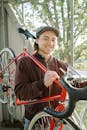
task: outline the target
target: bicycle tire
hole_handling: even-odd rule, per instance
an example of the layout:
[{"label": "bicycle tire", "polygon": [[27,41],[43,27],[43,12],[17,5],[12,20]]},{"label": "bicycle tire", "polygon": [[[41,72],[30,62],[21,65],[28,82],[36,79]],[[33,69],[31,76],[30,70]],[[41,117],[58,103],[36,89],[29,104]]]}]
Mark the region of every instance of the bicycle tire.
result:
[{"label": "bicycle tire", "polygon": [[[3,78],[5,82],[6,86],[10,87],[8,89],[8,90],[10,94],[8,97],[7,94],[5,92],[1,92],[3,93],[2,96],[3,97],[5,98],[2,99],[2,103],[6,102],[5,100],[7,100],[7,104],[8,111],[12,120],[16,119],[17,120],[21,120],[19,121],[23,120],[24,114],[25,109],[23,105],[22,106],[18,106],[14,105],[15,103],[16,95],[15,97],[14,88],[15,73],[16,66],[16,62],[14,59],[14,61],[11,65],[10,64],[8,68],[3,71]],[[5,66],[6,66],[16,57],[14,51],[10,48],[3,48],[0,52],[0,60],[2,63],[3,69],[2,67],[2,71]],[[14,71],[13,69],[14,67]],[[12,72],[13,70],[14,72]],[[21,113],[20,111],[21,109]]]},{"label": "bicycle tire", "polygon": [[[0,61],[0,70],[2,70],[3,66],[1,60]],[[0,78],[2,78],[2,73],[0,73]]]},{"label": "bicycle tire", "polygon": [[[14,57],[15,59],[15,54],[11,48],[3,48],[0,52],[0,60],[2,64],[3,68],[2,69],[2,75],[4,83],[3,82],[2,89],[3,89],[2,92],[2,98],[0,97],[3,102],[1,103],[5,102],[5,99],[7,101],[7,105],[9,114],[12,116],[13,112],[12,114],[12,111],[9,110],[12,109],[13,105],[14,98],[13,100],[12,97],[14,97],[14,91],[10,88],[11,84],[10,83],[10,70],[11,72],[13,65],[15,68],[15,60],[14,63],[13,62],[12,66],[6,67],[8,68],[4,69],[10,62]],[[11,78],[12,82],[15,82],[13,81],[14,79],[14,75],[12,75]],[[7,91],[11,91],[9,92],[11,93],[9,97],[7,94]],[[7,88],[6,93],[4,89],[6,88],[6,90]]]},{"label": "bicycle tire", "polygon": [[[28,130],[35,130],[33,129],[37,130],[36,129],[37,123],[39,123],[39,120],[45,120],[40,118],[50,117],[52,120],[52,116],[42,111],[42,112],[37,113],[32,119],[29,125]],[[63,122],[63,130],[82,130],[78,127],[77,126],[72,120],[73,119],[65,119],[61,120],[56,118],[57,122],[58,120],[57,124],[58,122],[57,128],[56,128],[53,130],[57,129],[58,130],[58,125],[61,123],[59,122]],[[44,130],[42,129],[46,130],[50,130],[50,127],[46,128],[48,129],[44,128],[44,123],[41,129],[40,125],[39,124],[40,130]],[[42,121],[41,124],[42,126]],[[35,127],[35,125],[36,125],[36,126]],[[38,127],[37,129],[38,130]]]},{"label": "bicycle tire", "polygon": [[[12,77],[14,75],[11,75],[11,78],[11,79],[10,79],[10,77],[9,75],[11,70],[13,66],[13,65],[11,65],[5,69],[4,69],[10,62],[15,56],[15,55],[12,49],[10,48],[5,48],[1,50],[0,53],[0,60],[2,64],[2,71],[1,69],[2,73],[2,76],[4,83],[5,81],[4,85],[8,85],[10,88],[10,82],[11,80],[12,79],[12,80],[15,80],[13,79],[12,78],[14,78],[15,77]],[[14,62],[14,66],[15,68],[15,60]],[[9,89],[8,87],[7,89]]]},{"label": "bicycle tire", "polygon": [[87,105],[85,106],[84,107],[81,112],[80,115],[81,116],[80,121],[80,126],[83,126],[84,130],[87,130]]}]

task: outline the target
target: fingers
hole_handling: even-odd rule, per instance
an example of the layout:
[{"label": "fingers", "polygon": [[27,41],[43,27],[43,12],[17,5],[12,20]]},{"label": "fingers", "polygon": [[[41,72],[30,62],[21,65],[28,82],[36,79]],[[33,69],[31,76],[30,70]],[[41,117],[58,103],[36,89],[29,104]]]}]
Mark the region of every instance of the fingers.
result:
[{"label": "fingers", "polygon": [[53,71],[49,70],[45,73],[44,80],[44,85],[47,87],[51,86],[53,84],[54,80],[59,79],[60,78],[58,74],[57,75],[56,71]]}]

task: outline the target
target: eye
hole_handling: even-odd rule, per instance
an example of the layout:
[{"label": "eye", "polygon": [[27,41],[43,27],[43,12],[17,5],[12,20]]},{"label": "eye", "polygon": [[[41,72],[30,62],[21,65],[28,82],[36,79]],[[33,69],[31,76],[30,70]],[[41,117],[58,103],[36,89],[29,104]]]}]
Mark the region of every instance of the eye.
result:
[{"label": "eye", "polygon": [[43,40],[48,41],[49,39],[45,37],[44,36]]},{"label": "eye", "polygon": [[56,42],[56,39],[52,39],[53,42]]}]

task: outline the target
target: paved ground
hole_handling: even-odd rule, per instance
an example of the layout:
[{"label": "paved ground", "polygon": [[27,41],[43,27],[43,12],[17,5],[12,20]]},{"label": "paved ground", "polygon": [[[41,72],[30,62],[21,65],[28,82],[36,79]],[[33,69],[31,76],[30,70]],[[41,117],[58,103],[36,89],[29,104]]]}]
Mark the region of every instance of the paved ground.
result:
[{"label": "paved ground", "polygon": [[23,124],[18,121],[16,121],[13,123],[6,121],[2,122],[4,123],[0,123],[0,130],[23,130]]},{"label": "paved ground", "polygon": [[0,130],[21,130],[18,128],[0,128]]}]

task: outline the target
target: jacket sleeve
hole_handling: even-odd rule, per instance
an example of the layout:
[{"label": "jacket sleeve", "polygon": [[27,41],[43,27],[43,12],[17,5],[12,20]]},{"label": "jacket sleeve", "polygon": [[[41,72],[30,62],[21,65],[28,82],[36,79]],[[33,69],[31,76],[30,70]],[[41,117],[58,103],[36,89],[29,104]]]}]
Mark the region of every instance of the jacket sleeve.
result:
[{"label": "jacket sleeve", "polygon": [[26,100],[33,99],[38,97],[42,97],[42,95],[44,91],[44,90],[48,89],[44,86],[43,80],[43,76],[38,78],[38,74],[37,76],[36,73],[35,74],[33,69],[35,68],[31,67],[34,65],[30,62],[30,59],[28,58],[22,58],[22,59],[18,61],[16,68],[15,81],[15,88],[14,90],[17,97],[22,100]]}]

